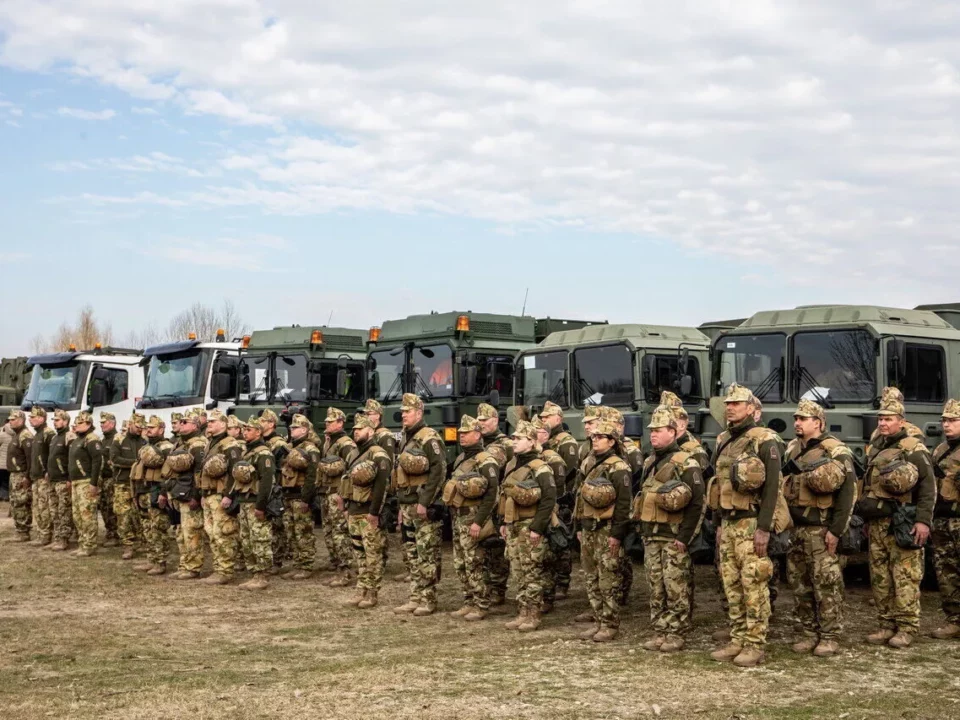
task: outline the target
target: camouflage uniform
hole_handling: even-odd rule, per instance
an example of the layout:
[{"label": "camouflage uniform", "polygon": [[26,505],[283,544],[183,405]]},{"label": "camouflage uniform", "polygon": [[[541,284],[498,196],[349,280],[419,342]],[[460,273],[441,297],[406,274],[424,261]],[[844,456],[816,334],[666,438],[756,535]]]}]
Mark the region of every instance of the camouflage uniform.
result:
[{"label": "camouflage uniform", "polygon": [[[33,407],[30,414],[31,419],[38,418],[45,422],[35,429],[35,433],[30,446],[30,466],[29,474],[30,482],[23,496],[14,497],[11,487],[11,502],[15,523],[21,535],[28,536],[33,522],[34,507],[37,499],[36,487],[41,487],[40,494],[44,494],[44,489],[48,487],[49,477],[47,472],[50,453],[50,446],[57,434],[53,429],[46,424],[46,411],[38,407]],[[54,500],[49,492],[46,498],[40,500],[40,504],[51,508],[48,512],[52,518],[56,513],[52,511]],[[18,522],[18,507],[23,519],[25,510],[26,521],[25,526],[22,519]],[[70,530],[67,537],[72,533],[72,518],[69,523]]]},{"label": "camouflage uniform", "polygon": [[[199,477],[199,484],[205,533],[209,539],[214,574],[212,582],[225,582],[234,576],[239,540],[239,526],[236,518],[228,514],[221,506],[224,496],[229,494],[232,483],[231,472],[234,464],[242,457],[243,447],[225,432],[210,436]],[[227,417],[215,409],[207,422],[225,422]]]},{"label": "camouflage uniform", "polygon": [[[470,535],[470,529],[475,523],[488,538],[495,533],[493,515],[497,495],[500,467],[494,456],[483,450],[482,437],[478,444],[470,446],[461,446],[462,451],[454,461],[451,480],[445,485],[444,498],[452,516],[453,552],[454,569],[463,589],[465,611],[458,611],[464,616],[475,610],[482,614],[489,610],[490,600],[485,569],[485,550],[479,537],[475,539]],[[479,484],[487,483],[481,495],[468,498],[461,493],[458,483],[472,475],[480,475]],[[479,421],[465,414],[461,419],[459,433],[480,432]]]},{"label": "camouflage uniform", "polygon": [[[239,464],[235,466],[233,474],[233,492],[240,501],[239,523],[241,543],[247,567],[254,575],[254,581],[265,582],[263,575],[273,566],[271,525],[266,517],[258,517],[256,512],[265,513],[269,494],[275,482],[275,462],[273,454],[262,439],[247,443],[243,461],[253,469],[250,476],[246,478],[238,473]],[[262,430],[259,418],[254,417],[248,419],[244,426]]]},{"label": "camouflage uniform", "polygon": [[[123,559],[131,559],[141,539],[141,514],[145,510],[138,506],[130,473],[138,460],[139,451],[147,442],[142,435],[145,419],[143,415],[135,412],[127,422],[128,428],[126,432],[115,436],[109,447],[110,462],[114,472],[113,511],[117,521],[117,531],[121,545],[124,549]],[[137,427],[135,431],[131,429],[131,424]]]},{"label": "camouflage uniform", "polygon": [[[275,467],[282,468],[290,449],[290,443],[274,431],[279,419],[275,412],[269,409],[264,409],[260,415],[261,419],[267,423],[272,423],[272,427],[266,426],[262,439],[274,455]],[[281,516],[270,518],[272,537],[272,546],[274,569],[281,568],[285,560],[290,560],[290,549],[288,543],[289,531],[285,528],[290,516],[285,511]]]},{"label": "camouflage uniform", "polygon": [[[345,468],[351,464],[358,454],[357,448],[351,437],[342,431],[325,434],[324,444],[321,454],[321,463],[318,470],[318,481],[325,495],[322,526],[323,536],[331,566],[337,571],[348,575],[353,571],[354,555],[347,517],[338,492],[341,476]],[[345,415],[340,409],[329,407],[324,423],[345,421]],[[323,461],[327,459],[338,458],[340,462],[336,472],[331,472],[328,468],[335,467]],[[342,577],[334,581],[337,587],[348,585],[348,580]]]},{"label": "camouflage uniform", "polygon": [[[63,427],[55,429],[50,441],[48,454],[45,466],[47,471],[45,475],[34,482],[34,513],[40,542],[45,544],[53,538],[54,508],[62,514],[59,498],[63,493],[55,494],[54,488],[60,486],[69,484],[68,457],[68,446],[75,435],[69,431],[70,417],[65,410],[55,410],[54,421],[59,420],[64,423]],[[72,500],[68,503],[71,518],[67,524],[70,529],[69,533],[65,530],[57,534],[57,539],[62,539],[65,534],[68,539],[73,530],[72,509]]]},{"label": "camouflage uniform", "polygon": [[[634,504],[633,519],[639,522],[644,544],[644,564],[650,589],[650,607],[651,623],[656,635],[648,649],[666,650],[671,649],[679,650],[683,645],[681,638],[690,630],[693,601],[693,567],[688,548],[699,529],[703,515],[704,501],[704,487],[699,463],[688,453],[681,451],[675,441],[668,446],[657,450],[645,459],[641,474],[641,488]],[[673,412],[666,406],[659,406],[652,415],[648,428],[677,427]]]},{"label": "camouflage uniform", "polygon": [[[101,434],[101,444],[104,454],[102,465],[102,474],[98,504],[98,510],[103,520],[105,531],[104,540],[106,544],[116,545],[119,538],[118,533],[118,520],[114,511],[115,473],[110,460],[110,450],[118,433],[115,428]],[[100,412],[100,418],[101,428],[104,422],[116,422],[115,416],[108,412]]]},{"label": "camouflage uniform", "polygon": [[[643,468],[644,456],[641,448],[632,438],[626,437],[623,433],[624,419],[622,413],[615,408],[603,406],[599,408],[601,420],[612,423],[616,427],[618,444],[617,453],[628,465],[631,471],[631,490],[634,496],[639,489],[639,479]],[[617,601],[622,607],[628,603],[630,590],[633,582],[633,563],[630,556],[624,551],[621,562],[620,575],[620,583],[617,593]]]},{"label": "camouflage uniform", "polygon": [[[563,505],[567,507],[571,505],[580,463],[578,443],[571,434],[564,429],[562,421],[563,411],[560,406],[548,401],[540,414],[541,421],[552,414],[561,417],[561,423],[549,430],[550,436],[545,447],[560,457],[565,467],[563,477],[557,479],[556,490],[558,498],[564,498]],[[568,548],[558,554],[554,555],[551,563],[552,569],[547,599],[552,601],[556,588],[565,596],[570,586],[572,571],[572,550]]]},{"label": "camouflage uniform", "polygon": [[[796,622],[802,629],[808,641],[797,643],[795,650],[805,652],[819,647],[817,654],[827,655],[828,641],[837,641],[842,630],[844,587],[840,557],[827,551],[825,537],[827,530],[838,539],[847,531],[855,500],[856,482],[852,452],[830,434],[802,440],[798,438],[791,441],[787,448],[784,465],[784,491],[794,525],[787,559],[788,577],[794,593]],[[822,407],[808,400],[801,400],[794,417],[819,419],[824,428],[825,416]],[[822,492],[826,483],[840,483],[832,493]]]},{"label": "camouflage uniform", "polygon": [[[379,420],[374,426],[374,441],[386,452],[392,467],[395,462],[396,454],[396,442],[394,433],[381,425],[383,414],[383,406],[373,398],[369,398],[364,405],[363,413],[369,418],[371,413],[379,415]],[[396,510],[398,506],[393,489],[388,482],[388,489],[385,501],[385,506]],[[388,558],[388,541],[384,533],[383,553],[385,566]],[[410,573],[410,568],[405,566],[406,574]],[[406,562],[406,554],[401,555]],[[386,520],[386,512],[382,519]],[[394,526],[396,518],[392,518]],[[388,528],[384,528],[385,534]]]},{"label": "camouflage uniform", "polygon": [[[494,541],[485,552],[485,581],[489,594],[495,603],[503,602],[506,594],[510,571],[510,565],[506,555],[505,545]],[[483,448],[496,459],[502,477],[507,462],[513,458],[513,449],[509,438],[498,429],[493,432],[482,436]],[[477,419],[482,420],[494,418],[499,418],[499,413],[491,404],[483,403],[478,406]]]},{"label": "camouflage uniform", "polygon": [[174,474],[170,484],[173,488],[177,483],[190,488],[184,497],[174,498],[173,505],[180,513],[180,523],[177,541],[179,552],[178,579],[188,579],[197,577],[202,570],[204,559],[204,520],[198,481],[208,443],[200,429],[184,433],[183,424],[190,421],[199,426],[199,412],[192,410],[186,413],[181,424],[181,434],[171,453],[190,456],[189,469]]},{"label": "camouflage uniform", "polygon": [[[28,540],[32,520],[31,515],[31,489],[29,473],[30,467],[31,448],[34,437],[33,433],[25,425],[14,431],[14,435],[8,450],[7,464],[10,474],[9,483],[11,510],[19,540]],[[21,410],[10,410],[8,421],[19,420],[25,422],[26,416]]]},{"label": "camouflage uniform", "polygon": [[[551,550],[545,559],[544,569],[543,608],[544,613],[550,612],[559,590],[561,598],[565,597],[568,591],[572,566],[572,552],[569,546],[559,553]],[[559,499],[567,482],[567,466],[560,454],[543,445],[539,458],[548,465],[553,473],[558,503],[551,518],[551,527],[560,524],[559,513]],[[539,431],[549,432],[539,419],[535,418],[531,423]],[[572,524],[572,516],[567,522]]]},{"label": "camouflage uniform", "polygon": [[[948,624],[934,632],[934,637],[945,638],[960,636],[960,438],[948,439],[937,447],[933,454],[936,474],[941,481],[934,516],[932,536],[934,551],[934,559],[941,601],[941,606]],[[942,412],[942,419],[960,420],[960,400],[948,400]]]},{"label": "camouflage uniform", "polygon": [[[170,550],[169,531],[171,523],[169,512],[158,505],[162,496],[170,503],[167,479],[172,473],[165,463],[174,445],[161,434],[156,437],[144,438],[140,436],[132,436],[128,433],[114,452],[114,457],[126,458],[129,452],[136,449],[137,458],[133,466],[126,469],[127,481],[116,486],[117,491],[124,490],[135,499],[139,516],[138,526],[142,527],[142,534],[147,557],[151,564],[150,571],[155,575],[165,570]],[[150,432],[162,426],[162,420],[157,416],[151,416],[148,422],[144,422],[141,416],[135,415],[133,421]],[[120,529],[130,520],[122,516]],[[118,477],[123,477],[122,473],[118,472]],[[122,504],[121,509],[128,512]]]},{"label": "camouflage uniform", "polygon": [[[316,542],[314,532],[314,520],[310,509],[316,497],[316,477],[320,451],[309,435],[292,441],[292,446],[282,465],[280,481],[284,497],[286,542],[285,546],[294,565],[302,574],[312,572],[316,556]],[[303,415],[297,414],[291,419],[290,429],[301,427],[312,429],[308,419]]]},{"label": "camouflage uniform", "polygon": [[69,445],[69,473],[72,492],[73,514],[74,525],[77,531],[79,548],[78,555],[94,554],[98,546],[98,523],[97,514],[98,494],[91,497],[90,490],[99,486],[103,457],[102,444],[99,437],[92,430],[92,416],[86,412],[79,412],[76,417],[76,425],[88,424],[91,426],[85,431],[79,432]]}]

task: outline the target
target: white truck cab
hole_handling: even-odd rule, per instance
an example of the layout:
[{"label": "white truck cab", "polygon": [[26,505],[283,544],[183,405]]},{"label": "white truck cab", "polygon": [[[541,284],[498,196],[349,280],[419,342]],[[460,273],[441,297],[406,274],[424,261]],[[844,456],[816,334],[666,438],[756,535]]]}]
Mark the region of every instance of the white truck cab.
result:
[{"label": "white truck cab", "polygon": [[163,419],[169,432],[172,412],[182,413],[195,408],[208,410],[218,409],[225,413],[235,404],[241,343],[226,341],[222,331],[218,331],[217,342],[199,342],[193,335],[187,340],[148,347],[144,350],[142,363],[146,369],[146,388],[137,407],[144,416],[157,415]]},{"label": "white truck cab", "polygon": [[27,364],[31,371],[30,381],[21,406],[27,412],[33,406],[40,406],[48,411],[48,422],[52,428],[53,411],[59,409],[67,411],[72,420],[80,410],[92,412],[95,426],[99,429],[99,413],[103,411],[114,413],[119,424],[132,413],[145,388],[145,374],[141,363],[142,357],[140,350],[102,347],[98,344],[93,350],[79,352],[71,345],[67,352],[38,355],[28,358]]}]

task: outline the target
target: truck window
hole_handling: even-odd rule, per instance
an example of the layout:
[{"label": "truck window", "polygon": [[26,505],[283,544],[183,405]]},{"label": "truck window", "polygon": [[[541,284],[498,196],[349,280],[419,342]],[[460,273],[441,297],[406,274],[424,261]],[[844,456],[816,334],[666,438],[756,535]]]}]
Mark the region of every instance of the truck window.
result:
[{"label": "truck window", "polygon": [[93,373],[104,376],[100,378],[91,378],[87,392],[86,400],[88,405],[92,404],[91,400],[93,387],[102,384],[106,386],[107,392],[107,398],[106,405],[112,405],[128,399],[128,372],[123,369],[106,368],[100,367],[95,369]]},{"label": "truck window", "polygon": [[352,363],[345,368],[347,375],[346,394],[342,397],[337,395],[337,377],[339,369],[336,360],[322,363],[319,372],[314,376],[318,378],[317,390],[322,399],[345,401],[354,401],[360,403],[364,401],[363,384],[364,369],[362,364]]},{"label": "truck window", "polygon": [[213,371],[215,373],[224,373],[228,375],[229,379],[229,389],[226,396],[232,398],[236,396],[239,377],[239,357],[235,355],[229,355],[220,351],[216,358]]},{"label": "truck window", "polygon": [[24,403],[34,404],[53,403],[65,408],[79,404],[79,396],[88,365],[84,363],[74,363],[66,365],[43,367],[39,365],[34,365],[28,388],[24,398]]},{"label": "truck window", "polygon": [[430,393],[435,398],[453,396],[454,388],[453,357],[451,349],[446,344],[421,347],[414,347],[411,352],[410,359],[416,382],[416,394],[422,394],[422,383],[425,382]]},{"label": "truck window", "polygon": [[399,379],[403,372],[403,367],[405,360],[405,352],[402,347],[388,350],[380,350],[371,353],[369,357],[370,373],[369,377],[370,385],[370,394],[380,401],[384,401],[388,398],[399,398],[405,390],[400,385]]},{"label": "truck window", "polygon": [[615,406],[623,406],[630,405],[634,399],[633,360],[631,350],[624,344],[582,348],[573,351],[574,380],[573,385],[574,405],[579,407],[585,404]]},{"label": "truck window", "polygon": [[868,332],[861,330],[844,330],[831,332],[802,332],[794,335],[790,366],[792,371],[793,400],[797,401],[803,398],[815,401],[824,396],[832,402],[870,402],[876,393],[876,341]]},{"label": "truck window", "polygon": [[[944,350],[938,346],[907,343],[904,374],[906,374],[900,387],[906,401],[940,403],[945,402],[945,382],[946,376]],[[892,366],[889,370],[890,383],[893,383]]]},{"label": "truck window", "polygon": [[567,392],[567,365],[568,351],[551,351],[525,354],[522,359],[522,374],[519,398],[520,404],[538,406],[543,406],[548,399],[564,408],[569,407]]},{"label": "truck window", "polygon": [[722,395],[726,388],[735,382],[748,388],[755,393],[760,400],[767,402],[782,402],[784,398],[784,357],[786,336],[782,332],[756,335],[727,335],[717,341],[715,356],[717,363],[714,371],[716,383],[715,394]]},{"label": "truck window", "polygon": [[202,397],[205,383],[205,370],[208,366],[207,354],[196,351],[189,351],[181,354],[151,357],[147,373],[148,382],[144,397],[143,407],[151,407],[150,401],[155,398],[164,397],[169,401],[173,402],[180,398],[189,398]]},{"label": "truck window", "polygon": [[476,391],[478,395],[487,395],[494,389],[498,391],[501,397],[508,398],[513,396],[514,374],[514,362],[513,356],[477,354],[477,380]]},{"label": "truck window", "polygon": [[[660,395],[663,391],[668,390],[680,396],[680,376],[679,367],[680,359],[676,354],[655,355],[654,374],[651,376],[644,372],[641,377],[641,382],[644,392],[644,396],[648,402],[659,402]],[[687,370],[692,380],[692,388],[689,394],[680,398],[684,401],[696,402],[701,396],[699,361],[696,357],[689,356]]]},{"label": "truck window", "polygon": [[308,399],[307,375],[307,361],[305,356],[300,354],[291,355],[277,355],[274,361],[274,380],[270,400],[294,401],[304,401]]}]

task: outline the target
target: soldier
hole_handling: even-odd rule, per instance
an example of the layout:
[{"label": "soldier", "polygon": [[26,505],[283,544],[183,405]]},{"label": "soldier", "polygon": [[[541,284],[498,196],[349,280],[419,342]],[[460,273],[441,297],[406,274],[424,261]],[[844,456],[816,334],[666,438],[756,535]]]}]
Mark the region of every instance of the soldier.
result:
[{"label": "soldier", "polygon": [[784,459],[784,491],[794,525],[787,558],[788,576],[794,594],[796,624],[803,628],[804,638],[792,645],[793,651],[823,657],[835,655],[839,650],[838,640],[842,629],[842,612],[844,588],[842,570],[837,552],[839,540],[848,527],[855,500],[856,480],[852,453],[843,443],[825,432],[825,415],[822,406],[809,400],[801,400],[794,414],[795,439],[789,443]]},{"label": "soldier", "polygon": [[934,564],[936,569],[942,608],[947,620],[946,624],[933,631],[932,636],[938,639],[960,638],[960,481],[957,476],[960,472],[960,401],[951,399],[947,401],[942,413],[942,424],[945,440],[934,451],[935,472],[940,479],[940,485],[933,523]]},{"label": "soldier", "polygon": [[[135,412],[126,422],[126,432],[114,438],[109,448],[110,460],[114,473],[113,509],[117,520],[117,530],[123,550],[121,560],[130,560],[134,558],[137,546],[141,539],[141,516],[143,509],[138,507],[131,474],[132,469],[137,462],[139,451],[146,442],[142,436],[145,420],[143,415]],[[149,569],[152,564],[146,564],[144,569]]]},{"label": "soldier", "polygon": [[240,506],[239,519],[240,537],[247,568],[253,573],[252,578],[238,587],[249,590],[263,590],[269,586],[267,571],[273,566],[271,527],[266,511],[268,497],[275,480],[275,463],[273,454],[263,441],[261,419],[257,417],[251,417],[244,423],[242,431],[246,444],[246,451],[241,462],[235,464],[232,472],[233,484],[231,495],[239,500]]},{"label": "soldier", "polygon": [[198,424],[198,429],[202,437],[207,437],[207,433],[208,417],[205,409],[201,408],[196,409],[197,414]]},{"label": "soldier", "polygon": [[357,446],[344,430],[346,417],[342,410],[329,406],[325,420],[325,438],[318,470],[318,482],[322,482],[325,493],[322,528],[330,565],[337,575],[325,584],[331,587],[347,587],[353,582],[353,551],[344,502],[338,491],[342,474],[358,455]]},{"label": "soldier", "polygon": [[[135,502],[142,521],[144,546],[149,562],[144,569],[148,575],[159,576],[166,572],[170,546],[169,537],[170,522],[169,507],[170,500],[163,471],[166,460],[175,446],[165,436],[164,423],[160,417],[153,415],[145,423],[142,415],[135,413],[128,422],[128,430],[136,433],[132,443],[129,437],[122,440],[114,454],[124,459],[135,449],[137,453],[137,461],[126,473],[131,477],[126,483],[117,485],[118,490],[125,487],[129,490],[132,481]],[[141,438],[141,428],[145,428],[146,439]]]},{"label": "soldier", "polygon": [[[68,446],[75,435],[69,431],[70,415],[64,410],[59,409],[54,412],[53,424],[55,433],[49,442],[49,452],[46,463],[47,472],[44,477],[37,480],[34,484],[34,505],[39,545],[49,545],[53,535],[53,510],[54,504],[59,509],[59,500],[53,501],[54,486],[69,485],[68,454]],[[62,537],[65,533],[68,540],[73,528],[72,501],[68,504],[71,509],[70,531],[63,530],[58,537]]]},{"label": "soldier", "polygon": [[717,470],[708,492],[709,506],[722,518],[717,534],[722,582],[727,601],[731,640],[725,647],[712,653],[713,659],[723,662],[733,661],[739,667],[753,667],[763,662],[770,614],[770,597],[768,583],[774,569],[767,552],[770,533],[774,528],[774,513],[780,491],[781,458],[777,443],[766,429],[757,426],[754,419],[756,400],[750,390],[734,383],[728,389],[724,399],[727,428],[718,438],[712,464]]},{"label": "soldier", "polygon": [[370,422],[374,430],[374,439],[387,453],[392,463],[396,453],[396,447],[394,433],[382,426],[382,416],[383,410],[381,404],[374,399],[371,398],[366,401],[364,408],[364,413]]},{"label": "soldier", "polygon": [[[881,393],[881,402],[885,402],[894,401],[904,403],[904,397],[901,390],[895,387],[884,387]],[[914,424],[904,418],[903,427],[909,437],[914,437],[923,440],[925,437],[923,430]],[[882,437],[879,428],[873,430],[865,452],[869,456],[870,447]]]},{"label": "soldier", "polygon": [[303,580],[311,577],[316,556],[316,546],[314,532],[314,523],[311,507],[316,497],[316,475],[321,452],[311,437],[312,428],[307,416],[296,414],[291,418],[289,427],[292,446],[282,465],[280,482],[283,493],[286,520],[283,525],[287,534],[285,546],[288,550],[295,569],[287,578],[293,580]]},{"label": "soldier", "polygon": [[[640,478],[643,470],[644,456],[640,445],[624,434],[624,419],[622,413],[615,408],[604,406],[600,408],[600,418],[610,423],[614,426],[618,443],[616,451],[619,456],[626,461],[631,471],[631,498],[639,491]],[[617,595],[618,603],[624,607],[628,602],[633,580],[633,564],[631,556],[624,551],[620,573],[621,582]]]},{"label": "soldier", "polygon": [[34,437],[32,432],[26,427],[26,415],[22,410],[11,409],[7,420],[14,435],[8,450],[7,464],[10,474],[9,484],[11,509],[17,533],[16,542],[28,542],[31,523],[31,501],[30,466],[31,448]]},{"label": "soldier", "polygon": [[101,444],[104,452],[98,509],[103,520],[105,531],[103,547],[114,547],[119,544],[118,525],[118,520],[113,508],[114,502],[114,490],[115,484],[114,471],[109,457],[111,448],[117,436],[115,414],[108,412],[100,412]]},{"label": "soldier", "polygon": [[699,463],[688,453],[681,451],[676,442],[677,426],[672,408],[662,405],[653,412],[648,426],[654,454],[646,458],[641,475],[641,488],[634,505],[633,520],[639,521],[644,547],[644,564],[650,589],[650,610],[654,636],[642,645],[649,651],[676,652],[685,647],[684,635],[690,630],[693,601],[693,567],[688,548],[699,529],[703,514],[704,500],[704,487]]},{"label": "soldier", "polygon": [[510,463],[501,488],[499,513],[505,522],[499,531],[507,544],[507,550],[511,563],[511,571],[517,582],[518,616],[506,624],[506,628],[523,632],[536,631],[541,625],[545,567],[551,561],[549,545],[546,535],[555,507],[557,493],[553,470],[540,458],[536,442],[537,431],[529,421],[519,421],[511,439],[515,455]]},{"label": "soldier", "polygon": [[199,479],[204,529],[210,543],[213,568],[213,573],[200,582],[212,585],[226,585],[233,579],[239,543],[237,519],[227,513],[223,505],[224,496],[228,493],[232,482],[230,474],[233,466],[243,455],[242,449],[226,432],[227,415],[215,409],[208,418],[207,429],[210,444],[205,453]]},{"label": "soldier", "polygon": [[73,553],[73,557],[87,557],[96,553],[98,546],[98,526],[97,509],[103,457],[103,448],[99,437],[92,431],[93,419],[90,413],[84,411],[78,413],[75,418],[76,436],[69,444],[69,477],[72,493],[73,518],[78,537],[79,549]]},{"label": "soldier", "polygon": [[500,467],[495,457],[483,449],[480,422],[468,415],[462,415],[458,434],[461,452],[454,461],[451,479],[445,484],[443,499],[450,509],[452,524],[454,568],[463,590],[464,602],[461,608],[450,613],[452,617],[473,621],[485,619],[490,607],[490,596],[485,569],[485,550],[479,543],[495,533],[493,518],[499,481]]},{"label": "soldier", "polygon": [[[274,455],[275,467],[281,469],[290,450],[290,444],[282,437],[276,433],[276,426],[279,419],[275,412],[269,409],[264,409],[260,416],[263,430],[262,439]],[[268,571],[272,574],[279,574],[283,561],[288,559],[287,531],[285,527],[286,521],[285,513],[279,516],[270,518],[272,530],[272,537],[273,567]]]},{"label": "soldier", "polygon": [[631,472],[626,462],[616,454],[616,429],[611,423],[599,420],[593,428],[591,437],[592,451],[580,468],[587,470],[578,490],[574,513],[581,529],[578,534],[581,546],[581,562],[594,625],[581,634],[579,638],[608,643],[617,637],[620,621],[620,608],[617,598],[624,552],[622,544],[629,530],[631,503]]},{"label": "soldier", "polygon": [[423,419],[424,410],[423,401],[416,395],[407,392],[402,399],[401,410],[403,434],[395,477],[395,483],[401,510],[401,523],[412,527],[415,541],[413,548],[405,545],[405,551],[410,553],[409,561],[412,573],[409,601],[393,610],[397,614],[411,613],[419,617],[433,614],[436,610],[436,588],[441,574],[440,553],[442,518],[442,507],[437,503],[446,477],[446,457],[441,438],[435,430],[425,425]]},{"label": "soldier", "polygon": [[170,440],[175,446],[180,436],[180,424],[184,414],[179,412],[171,412],[171,435]]},{"label": "soldier", "polygon": [[689,421],[689,416],[680,399],[677,395],[669,391],[662,391],[659,404],[671,407],[677,427],[677,444],[681,451],[691,454],[704,472],[709,466],[710,458],[703,446],[696,437],[689,433],[688,429]]},{"label": "soldier", "polygon": [[[929,454],[921,439],[909,435],[904,425],[904,405],[885,390],[878,414],[879,439],[870,446],[864,478],[864,496],[857,506],[858,512],[869,524],[869,557],[871,582],[880,628],[866,639],[872,644],[887,644],[896,648],[908,647],[919,629],[920,607],[920,583],[923,573],[923,548],[929,536],[937,494],[937,485]],[[912,548],[901,547],[912,540]]]},{"label": "soldier", "polygon": [[242,424],[235,415],[228,415],[226,424],[227,430],[227,434],[236,441],[244,445],[241,432],[242,428]]},{"label": "soldier", "polygon": [[388,453],[376,440],[373,423],[366,414],[357,413],[354,420],[353,437],[358,449],[358,455],[343,474],[339,493],[345,500],[351,539],[358,569],[356,595],[346,604],[363,609],[376,607],[383,576],[385,534],[380,525],[380,514],[384,505],[393,465]]},{"label": "soldier", "polygon": [[[513,458],[513,450],[510,439],[500,431],[498,409],[487,403],[481,403],[478,407],[477,420],[481,428],[483,449],[492,455],[498,462],[501,480],[507,463]],[[506,554],[505,545],[499,542],[490,542],[485,550],[485,573],[491,606],[499,606],[505,603],[510,567]]]},{"label": "soldier", "polygon": [[[541,614],[547,614],[553,610],[554,603],[558,596],[562,599],[567,596],[572,568],[572,553],[569,545],[559,553],[554,551],[550,552],[544,566],[544,574],[543,601],[541,605]],[[564,490],[567,480],[567,464],[559,454],[547,446],[550,436],[550,431],[538,416],[531,423],[537,432],[536,445],[541,448],[540,459],[548,465],[554,474],[554,483],[558,494],[556,512],[551,518],[551,527],[560,523],[559,514],[559,498],[566,494],[572,497],[575,490],[575,478],[570,490]]]},{"label": "soldier", "polygon": [[178,572],[173,578],[180,580],[197,579],[200,575],[204,560],[204,520],[198,481],[207,447],[207,441],[200,429],[200,416],[198,410],[191,410],[184,414],[179,424],[179,439],[167,459],[172,477],[172,488],[170,494],[174,508],[180,513],[180,523],[178,537],[179,556]]}]

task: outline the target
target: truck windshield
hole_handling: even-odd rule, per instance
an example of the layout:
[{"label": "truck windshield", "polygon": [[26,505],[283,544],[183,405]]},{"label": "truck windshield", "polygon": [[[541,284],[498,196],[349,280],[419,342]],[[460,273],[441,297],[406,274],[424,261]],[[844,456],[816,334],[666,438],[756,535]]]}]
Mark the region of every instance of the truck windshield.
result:
[{"label": "truck windshield", "polygon": [[574,380],[573,387],[574,405],[581,406],[588,404],[593,405],[622,406],[628,405],[634,400],[633,367],[632,353],[626,345],[622,344],[576,349],[573,354]]},{"label": "truck windshield", "polygon": [[79,404],[79,398],[88,365],[84,362],[75,362],[67,365],[63,365],[43,367],[38,365],[34,366],[29,386],[24,398],[24,405],[30,404],[45,405],[66,409]]},{"label": "truck windshield", "polygon": [[688,357],[686,372],[691,378],[691,391],[684,396],[681,389],[681,368],[680,357],[676,354],[646,354],[641,377],[641,382],[644,389],[644,396],[648,402],[654,403],[658,402],[662,392],[668,390],[677,394],[685,402],[695,402],[701,400],[700,369],[698,358],[692,356]]},{"label": "truck windshield", "polygon": [[809,332],[797,333],[793,338],[793,353],[791,359],[793,399],[827,400],[831,402],[870,402],[876,394],[876,343],[872,336],[864,330],[847,330],[831,332]]},{"label": "truck windshield", "polygon": [[[298,401],[306,401],[308,397],[307,360],[303,354],[291,354],[289,355],[276,355],[273,364],[273,374],[271,391],[269,400]],[[334,391],[336,382],[334,377]]]},{"label": "truck windshield", "polygon": [[569,407],[567,392],[567,365],[568,351],[553,351],[549,352],[524,354],[522,362],[521,404],[542,406],[548,399],[564,408]]},{"label": "truck windshield", "polygon": [[141,405],[145,407],[155,406],[156,402],[169,401],[172,407],[182,399],[203,397],[205,390],[205,383],[210,357],[209,353],[201,350],[194,350],[173,355],[151,356],[147,374],[147,385]]},{"label": "truck windshield", "polygon": [[727,387],[735,382],[750,389],[760,400],[770,402],[782,402],[784,398],[784,363],[785,335],[780,333],[757,335],[731,335],[720,339],[717,345],[717,366],[715,372],[718,393],[722,394]]},{"label": "truck windshield", "polygon": [[389,398],[399,398],[404,391],[401,382],[406,353],[403,347],[386,350],[381,350],[371,353],[369,357],[370,376],[369,374],[370,395],[380,401],[385,401]]},{"label": "truck windshield", "polygon": [[[311,370],[309,380],[310,386],[313,390],[314,399],[348,401],[360,403],[364,402],[364,390],[363,386],[364,368],[363,364],[359,362],[351,362],[345,367],[346,377],[346,389],[342,396],[338,395],[337,383],[339,368],[337,360],[329,360],[321,363],[318,370]],[[278,358],[278,366],[282,361]],[[307,399],[306,393],[303,399]],[[291,399],[297,399],[295,395]]]},{"label": "truck windshield", "polygon": [[[450,347],[445,344],[411,348],[410,358],[413,375],[411,379],[412,387],[407,388],[407,392],[412,392],[427,398],[446,398],[452,396],[454,391],[453,355]],[[425,383],[427,392],[423,392]]]}]

